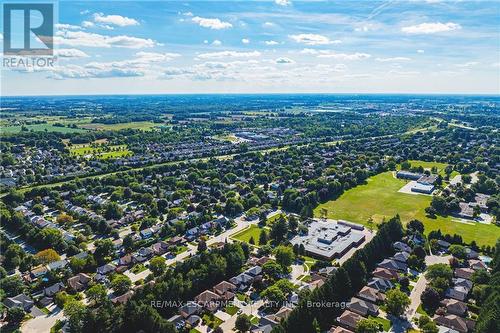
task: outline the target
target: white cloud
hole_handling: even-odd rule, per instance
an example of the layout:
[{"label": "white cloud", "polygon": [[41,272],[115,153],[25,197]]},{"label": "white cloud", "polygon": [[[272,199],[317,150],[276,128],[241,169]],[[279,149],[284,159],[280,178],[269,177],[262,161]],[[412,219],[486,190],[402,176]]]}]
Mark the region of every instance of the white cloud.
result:
[{"label": "white cloud", "polygon": [[60,24],[55,24],[54,27],[59,30],[80,30],[81,28],[80,26],[68,24],[62,24],[58,23]]},{"label": "white cloud", "polygon": [[270,28],[275,26],[275,24],[271,22],[266,22],[261,25],[265,28]]},{"label": "white cloud", "polygon": [[315,55],[319,58],[331,58],[339,60],[362,60],[370,58],[371,56],[370,54],[358,52],[350,54],[342,53],[337,53],[333,51],[327,50],[318,50],[306,48],[300,51],[301,54],[313,55]]},{"label": "white cloud", "polygon": [[275,0],[275,2],[277,5],[284,6],[288,6],[292,4],[293,3],[289,0]]},{"label": "white cloud", "polygon": [[57,49],[55,52],[56,56],[63,58],[82,58],[89,57],[89,55],[82,51],[77,49]]},{"label": "white cloud", "polygon": [[123,35],[117,36],[109,36],[81,31],[59,31],[54,38],[54,42],[59,45],[98,47],[111,48],[109,47],[128,48],[135,49],[151,47],[155,46],[157,43],[151,39],[145,39]]},{"label": "white cloud", "polygon": [[302,43],[308,45],[321,45],[336,44],[340,44],[341,42],[340,40],[336,40],[332,41],[327,37],[322,35],[316,34],[299,34],[297,35],[289,35],[289,37],[293,40],[298,43]]},{"label": "white cloud", "polygon": [[138,21],[134,19],[118,15],[105,15],[102,13],[95,13],[93,16],[95,22],[98,23],[115,25],[120,27],[131,26],[139,25]]},{"label": "white cloud", "polygon": [[289,58],[284,57],[280,57],[281,58],[277,58],[275,61],[276,64],[291,64],[295,63],[295,61]]},{"label": "white cloud", "polygon": [[316,57],[321,58],[331,58],[339,60],[347,60],[351,61],[352,60],[362,60],[370,58],[371,56],[370,54],[362,53],[358,52],[350,54],[340,53],[330,52],[326,52],[328,53],[321,53]]},{"label": "white cloud", "polygon": [[141,62],[154,62],[169,61],[173,59],[181,56],[180,54],[176,53],[167,53],[147,52],[141,51],[136,53],[136,57],[138,58],[132,61]]},{"label": "white cloud", "polygon": [[406,33],[413,34],[430,34],[444,32],[452,31],[461,29],[461,26],[459,24],[451,22],[445,23],[436,22],[434,23],[424,23],[417,25],[403,27],[401,30]]},{"label": "white cloud", "polygon": [[193,13],[191,12],[184,12],[183,14],[184,16],[188,16],[192,17],[193,15]]},{"label": "white cloud", "polygon": [[219,46],[223,43],[219,40],[214,40],[212,43],[212,45],[217,46]]},{"label": "white cloud", "polygon": [[93,22],[89,21],[83,21],[82,24],[83,27],[87,28],[95,26],[95,24]]},{"label": "white cloud", "polygon": [[203,53],[198,55],[197,58],[202,59],[208,59],[229,58],[233,58],[237,57],[244,58],[257,57],[261,56],[261,53],[257,51],[248,52],[228,51],[222,51],[220,52],[215,52]]},{"label": "white cloud", "polygon": [[421,49],[418,49],[416,52],[420,54],[426,53],[425,52],[425,51]]},{"label": "white cloud", "polygon": [[231,23],[222,21],[220,19],[216,18],[204,18],[196,16],[192,18],[192,21],[203,27],[215,30],[219,30],[228,28],[232,28],[233,25]]},{"label": "white cloud", "polygon": [[462,64],[458,64],[454,65],[457,67],[464,68],[469,68],[475,66],[479,64],[478,62],[472,61],[473,62],[467,62]]},{"label": "white cloud", "polygon": [[80,11],[80,15],[85,15],[91,12],[88,10],[82,10],[84,11]]},{"label": "white cloud", "polygon": [[270,41],[265,41],[264,43],[269,46],[272,46],[280,44],[278,42],[273,40],[268,40]]},{"label": "white cloud", "polygon": [[402,57],[391,57],[387,58],[376,58],[375,60],[379,62],[395,62],[406,61],[410,61],[411,59],[412,58]]},{"label": "white cloud", "polygon": [[56,79],[66,79],[70,78],[77,79],[103,78],[122,77],[131,77],[154,76],[164,69],[159,64],[163,62],[171,60],[181,55],[174,53],[167,53],[147,52],[141,51],[136,53],[134,58],[122,61],[104,62],[91,62],[81,66],[77,65],[56,66],[53,71],[53,77]]},{"label": "white cloud", "polygon": [[250,40],[246,38],[244,38],[240,41],[244,44],[249,44],[250,42]]}]

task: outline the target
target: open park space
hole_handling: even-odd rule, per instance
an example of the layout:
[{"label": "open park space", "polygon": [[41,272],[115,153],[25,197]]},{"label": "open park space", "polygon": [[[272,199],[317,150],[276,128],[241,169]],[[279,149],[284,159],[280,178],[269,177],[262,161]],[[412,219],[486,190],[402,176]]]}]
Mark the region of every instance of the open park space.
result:
[{"label": "open park space", "polygon": [[463,223],[450,216],[446,217],[437,216],[434,220],[426,216],[425,210],[430,204],[432,196],[414,195],[397,192],[407,181],[395,178],[391,172],[385,172],[369,178],[366,184],[358,186],[345,192],[342,196],[335,200],[319,205],[314,211],[315,216],[321,216],[323,208],[327,210],[327,217],[333,219],[341,219],[358,223],[371,227],[374,227],[367,222],[372,217],[374,224],[379,223],[384,219],[388,220],[394,215],[399,214],[402,221],[406,223],[413,219],[417,219],[423,222],[427,232],[439,229],[444,233],[461,235],[466,243],[475,240],[478,244],[493,245],[500,234],[500,230],[497,226],[474,223]]}]

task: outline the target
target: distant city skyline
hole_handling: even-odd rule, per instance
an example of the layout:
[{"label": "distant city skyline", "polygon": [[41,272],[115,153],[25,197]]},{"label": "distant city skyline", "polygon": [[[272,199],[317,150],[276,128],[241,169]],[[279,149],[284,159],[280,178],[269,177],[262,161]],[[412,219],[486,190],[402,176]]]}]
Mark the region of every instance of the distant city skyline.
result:
[{"label": "distant city skyline", "polygon": [[90,2],[60,1],[58,5],[58,22],[55,37],[57,64],[53,69],[17,70],[2,69],[2,95],[161,94],[184,93],[333,93],[496,94],[500,93],[500,7],[497,1],[464,2],[444,1],[376,1],[308,2],[278,0],[274,1],[246,1],[150,2],[134,1]]}]

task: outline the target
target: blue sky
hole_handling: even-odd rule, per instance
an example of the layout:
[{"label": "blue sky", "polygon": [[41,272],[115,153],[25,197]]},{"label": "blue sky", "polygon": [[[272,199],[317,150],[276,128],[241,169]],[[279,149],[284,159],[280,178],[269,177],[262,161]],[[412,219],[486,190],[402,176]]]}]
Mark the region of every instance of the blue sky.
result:
[{"label": "blue sky", "polygon": [[58,56],[57,64],[53,69],[2,70],[2,95],[126,93],[240,93],[314,92],[337,93],[348,92],[387,93],[500,93],[500,3],[496,1],[308,1],[278,0],[274,1],[199,1],[195,2],[173,1],[156,2],[130,1],[59,1],[55,42]]}]

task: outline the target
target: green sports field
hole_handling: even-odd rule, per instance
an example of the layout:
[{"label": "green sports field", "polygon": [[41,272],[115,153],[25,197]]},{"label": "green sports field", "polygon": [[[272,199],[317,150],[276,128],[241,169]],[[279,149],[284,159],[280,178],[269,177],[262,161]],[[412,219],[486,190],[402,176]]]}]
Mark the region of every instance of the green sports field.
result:
[{"label": "green sports field", "polygon": [[321,216],[321,209],[327,209],[328,218],[346,220],[369,226],[367,220],[371,217],[375,223],[380,223],[384,218],[389,219],[398,213],[404,223],[408,222],[413,219],[418,219],[424,223],[426,232],[439,229],[444,233],[461,235],[466,243],[474,240],[481,245],[493,245],[500,236],[500,228],[494,225],[487,225],[471,222],[467,224],[458,222],[453,217],[438,217],[434,219],[427,217],[424,210],[430,205],[431,196],[406,194],[397,191],[407,182],[394,177],[392,172],[386,172],[370,178],[365,185],[361,185],[347,191],[339,199],[319,205],[314,211],[315,216]]}]

